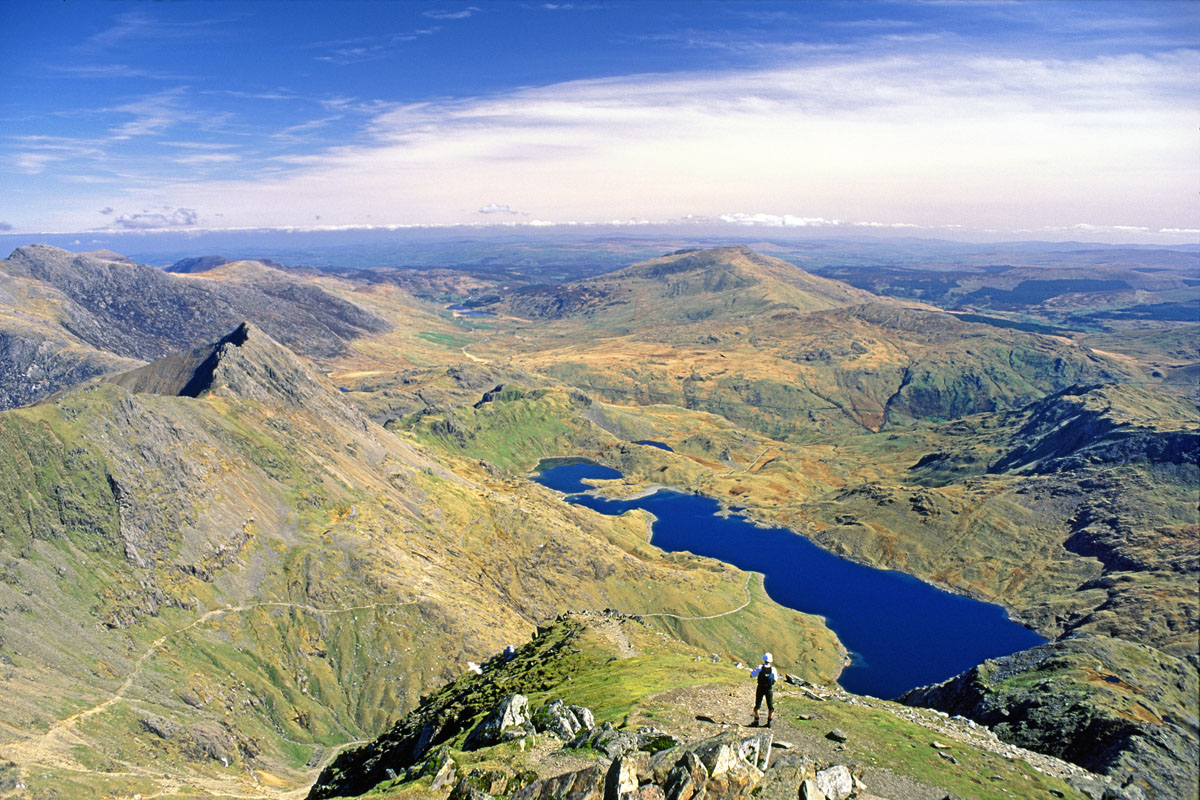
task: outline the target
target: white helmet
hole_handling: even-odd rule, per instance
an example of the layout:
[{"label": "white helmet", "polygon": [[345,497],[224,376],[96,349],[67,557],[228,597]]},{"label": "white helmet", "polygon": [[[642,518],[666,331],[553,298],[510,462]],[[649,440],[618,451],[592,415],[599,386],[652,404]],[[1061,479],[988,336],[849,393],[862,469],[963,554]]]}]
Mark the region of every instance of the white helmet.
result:
[{"label": "white helmet", "polygon": [[763,656],[763,662],[769,664],[773,661],[773,657],[770,652],[766,652]]}]

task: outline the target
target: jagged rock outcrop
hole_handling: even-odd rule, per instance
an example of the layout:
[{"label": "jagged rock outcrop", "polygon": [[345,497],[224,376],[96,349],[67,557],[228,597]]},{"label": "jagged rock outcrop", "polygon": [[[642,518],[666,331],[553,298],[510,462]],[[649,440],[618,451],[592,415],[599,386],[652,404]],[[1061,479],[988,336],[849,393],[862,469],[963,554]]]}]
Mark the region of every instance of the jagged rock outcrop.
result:
[{"label": "jagged rock outcrop", "polygon": [[[1144,463],[1194,472],[1200,460],[1200,429],[1185,427],[1182,421],[1195,418],[1196,408],[1186,400],[1125,386],[1074,385],[1031,405],[1026,409],[1028,419],[1015,438],[1020,443],[988,467],[989,472],[1059,473],[1093,466]],[[1149,413],[1152,406],[1169,406],[1156,415]],[[1179,425],[1171,427],[1164,424],[1169,420],[1180,420]]]},{"label": "jagged rock outcrop", "polygon": [[130,392],[195,397],[211,392],[218,392],[245,402],[284,403],[344,424],[360,432],[368,431],[368,421],[355,409],[337,400],[337,388],[317,371],[253,324],[243,322],[213,344],[165,357],[143,367],[106,377],[105,381],[123,387]]},{"label": "jagged rock outcrop", "polygon": [[534,728],[529,716],[528,700],[524,695],[514,694],[506,698],[469,733],[464,743],[464,749],[472,750],[524,737],[534,732]]}]

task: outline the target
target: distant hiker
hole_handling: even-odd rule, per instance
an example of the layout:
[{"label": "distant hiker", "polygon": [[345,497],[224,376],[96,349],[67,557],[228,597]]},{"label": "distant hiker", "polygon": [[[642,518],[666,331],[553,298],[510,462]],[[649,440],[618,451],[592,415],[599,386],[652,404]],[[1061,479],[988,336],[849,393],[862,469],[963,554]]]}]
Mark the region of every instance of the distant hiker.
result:
[{"label": "distant hiker", "polygon": [[759,710],[762,702],[765,697],[768,711],[767,727],[770,727],[773,715],[773,687],[778,675],[772,663],[774,657],[768,652],[763,655],[763,663],[752,671],[751,675],[757,679],[754,712],[754,719],[752,725],[757,726],[759,722]]}]

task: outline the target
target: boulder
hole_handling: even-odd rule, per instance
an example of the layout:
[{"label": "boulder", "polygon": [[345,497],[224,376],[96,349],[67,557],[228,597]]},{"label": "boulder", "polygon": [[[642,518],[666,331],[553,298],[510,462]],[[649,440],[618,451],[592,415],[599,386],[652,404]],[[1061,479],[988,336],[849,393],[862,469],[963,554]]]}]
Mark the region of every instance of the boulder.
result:
[{"label": "boulder", "polygon": [[815,778],[816,786],[828,800],[844,800],[852,795],[856,789],[853,777],[849,769],[843,765],[837,765],[817,772]]},{"label": "boulder", "polygon": [[[604,800],[625,800],[637,792],[639,785],[638,760],[635,756],[618,758],[613,760],[606,776],[604,790]],[[649,764],[643,753],[643,768]]]},{"label": "boulder", "polygon": [[168,720],[156,715],[141,718],[141,724],[146,730],[163,739],[171,739],[178,733],[180,729],[178,725]]},{"label": "boulder", "polygon": [[758,758],[760,746],[757,736],[744,738],[731,734],[723,734],[698,743],[688,749],[696,755],[708,773],[708,780],[704,793],[705,800],[715,800],[719,798],[734,798],[747,794],[761,782],[764,773],[748,757]]},{"label": "boulder", "polygon": [[580,730],[589,730],[595,727],[595,721],[594,716],[591,710],[582,706],[572,705],[567,707],[572,713],[580,724]]},{"label": "boulder", "polygon": [[455,762],[448,757],[433,776],[430,787],[430,791],[439,792],[450,786],[454,783],[457,776],[457,768]]},{"label": "boulder", "polygon": [[[756,793],[757,800],[797,800],[797,789],[805,782],[814,780],[819,764],[809,756],[789,753],[777,758],[772,766],[765,773]],[[816,784],[812,781],[812,790],[816,792]]]},{"label": "boulder", "polygon": [[690,751],[685,751],[677,760],[662,782],[666,800],[690,800],[704,793],[708,780],[708,774],[707,770],[696,754]]},{"label": "boulder", "polygon": [[582,731],[568,745],[576,748],[591,747],[602,752],[610,759],[617,758],[627,753],[638,749],[638,741],[636,736],[628,733],[616,730],[610,723],[606,722],[588,731]]},{"label": "boulder", "polygon": [[457,783],[453,792],[458,792],[461,787],[471,787],[489,796],[493,796],[505,794],[510,780],[510,774],[504,770],[496,769],[474,769]]},{"label": "boulder", "polygon": [[640,728],[636,736],[637,749],[650,753],[655,753],[676,747],[680,743],[674,736],[654,728]]},{"label": "boulder", "polygon": [[812,778],[804,779],[800,784],[798,794],[799,800],[828,800],[817,784],[816,780]]},{"label": "boulder", "polygon": [[548,732],[567,742],[572,741],[579,733],[589,731],[596,726],[591,710],[581,706],[568,706],[560,698],[541,706],[531,717],[534,728],[539,732]]},{"label": "boulder", "polygon": [[534,727],[529,718],[528,700],[524,695],[513,694],[503,700],[469,733],[464,742],[464,750],[472,750],[523,737],[534,732]]},{"label": "boulder", "polygon": [[826,734],[826,738],[836,742],[843,743],[848,741],[848,735],[839,729],[835,728],[830,731]]},{"label": "boulder", "polygon": [[512,795],[510,800],[603,800],[606,770],[599,766],[593,766],[578,771],[535,782],[519,790]]}]

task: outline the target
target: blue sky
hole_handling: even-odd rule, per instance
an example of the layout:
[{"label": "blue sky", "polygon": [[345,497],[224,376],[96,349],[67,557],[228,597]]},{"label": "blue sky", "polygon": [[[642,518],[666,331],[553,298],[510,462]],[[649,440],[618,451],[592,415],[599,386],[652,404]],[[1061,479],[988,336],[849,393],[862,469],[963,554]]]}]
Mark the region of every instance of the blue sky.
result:
[{"label": "blue sky", "polygon": [[1200,236],[1197,178],[1200,155],[1200,4],[1159,2],[845,3],[667,2],[101,2],[10,0],[0,6],[6,45],[0,52],[0,230],[31,233],[113,230],[571,224],[664,222],[976,236],[1189,242]]}]

